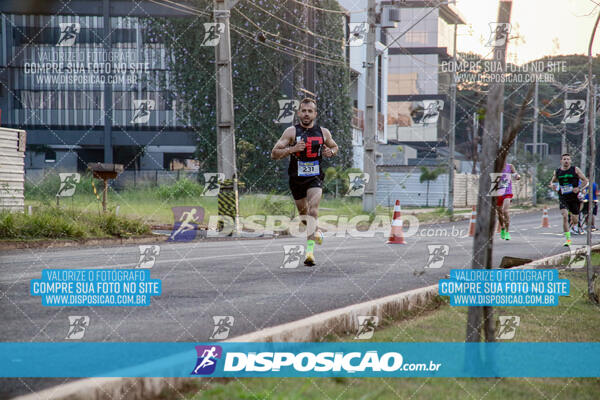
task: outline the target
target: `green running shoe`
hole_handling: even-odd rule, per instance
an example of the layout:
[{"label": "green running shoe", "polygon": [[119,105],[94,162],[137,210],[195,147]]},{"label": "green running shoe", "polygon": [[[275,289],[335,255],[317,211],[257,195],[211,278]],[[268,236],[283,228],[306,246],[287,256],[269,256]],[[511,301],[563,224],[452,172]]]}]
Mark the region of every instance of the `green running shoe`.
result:
[{"label": "green running shoe", "polygon": [[504,237],[505,240],[511,240],[511,237],[509,232],[507,231],[506,230]]}]

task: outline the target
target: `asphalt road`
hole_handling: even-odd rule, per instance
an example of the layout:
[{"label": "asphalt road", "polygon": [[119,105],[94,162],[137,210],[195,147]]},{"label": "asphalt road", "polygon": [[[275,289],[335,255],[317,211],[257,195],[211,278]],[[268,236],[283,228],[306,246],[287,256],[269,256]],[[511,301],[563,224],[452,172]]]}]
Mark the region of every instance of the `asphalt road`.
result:
[{"label": "asphalt road", "polygon": [[[468,231],[468,221],[424,226],[403,245],[389,245],[380,233],[375,238],[326,237],[323,245],[316,248],[317,266],[310,268],[301,265],[291,269],[281,268],[284,258],[283,245],[304,244],[302,239],[291,238],[161,244],[160,254],[151,270],[152,278],[162,280],[162,295],[152,298],[151,305],[146,307],[42,307],[40,298],[29,295],[30,279],[40,279],[42,269],[67,268],[134,268],[139,258],[138,245],[109,247],[48,249],[31,249],[7,252],[0,256],[0,340],[5,341],[23,341],[46,342],[64,341],[69,328],[68,315],[89,316],[90,321],[82,341],[180,341],[201,342],[208,341],[214,329],[213,316],[231,316],[235,319],[229,337],[292,321],[326,311],[437,283],[452,268],[470,268],[473,238],[460,236]],[[512,241],[502,241],[497,234],[494,241],[494,266],[498,266],[503,256],[537,259],[566,251],[558,209],[550,211],[551,228],[540,228],[541,211],[512,216]],[[66,380],[0,380],[0,399],[20,393],[29,393],[31,389],[61,383]],[[449,245],[449,252],[441,268],[424,269],[429,257],[428,245]],[[585,235],[573,235],[573,245],[585,244]],[[594,233],[594,243],[600,243],[600,234]]]}]

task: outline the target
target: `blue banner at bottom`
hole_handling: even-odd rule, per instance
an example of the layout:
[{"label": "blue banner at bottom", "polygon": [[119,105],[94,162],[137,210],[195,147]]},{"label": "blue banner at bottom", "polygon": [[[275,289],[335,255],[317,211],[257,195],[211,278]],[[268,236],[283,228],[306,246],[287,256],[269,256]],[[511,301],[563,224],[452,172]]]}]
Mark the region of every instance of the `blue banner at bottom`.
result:
[{"label": "blue banner at bottom", "polygon": [[249,343],[220,342],[216,343],[0,343],[0,377],[192,377],[196,376],[227,377],[600,377],[600,343],[399,343],[379,342],[357,343]]}]

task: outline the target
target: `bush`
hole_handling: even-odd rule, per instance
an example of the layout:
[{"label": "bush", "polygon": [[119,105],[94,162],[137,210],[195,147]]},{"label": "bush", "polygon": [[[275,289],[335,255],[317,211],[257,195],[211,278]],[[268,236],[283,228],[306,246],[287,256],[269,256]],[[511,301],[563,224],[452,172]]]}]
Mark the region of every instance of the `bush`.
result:
[{"label": "bush", "polygon": [[[24,186],[26,199],[37,199],[35,200],[55,199],[57,193],[60,187],[60,179],[58,173],[54,173],[48,174],[38,183],[34,183],[26,180]],[[92,182],[92,178],[91,173],[87,172],[85,173],[81,173],[80,181],[75,192],[75,196],[86,195],[93,195]],[[95,180],[95,185],[99,192],[102,190],[103,185],[101,181]]]},{"label": "bush", "polygon": [[267,215],[290,215],[292,211],[291,204],[289,200],[283,200],[273,199],[271,195],[268,195],[265,199],[263,204],[263,208]]},{"label": "bush", "polygon": [[0,239],[83,239],[91,237],[125,237],[150,233],[150,228],[140,220],[127,219],[111,213],[103,214],[85,213],[53,207],[43,207],[32,215],[28,215],[20,213],[0,212]]},{"label": "bush", "polygon": [[203,190],[203,186],[191,180],[183,178],[171,185],[160,186],[157,191],[157,194],[160,200],[182,199],[196,197],[201,197]]}]

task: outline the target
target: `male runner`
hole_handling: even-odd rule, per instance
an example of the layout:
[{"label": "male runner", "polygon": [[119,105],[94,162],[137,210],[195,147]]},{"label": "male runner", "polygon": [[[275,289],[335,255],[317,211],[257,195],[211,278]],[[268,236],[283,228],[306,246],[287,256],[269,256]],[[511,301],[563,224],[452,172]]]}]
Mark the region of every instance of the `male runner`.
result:
[{"label": "male runner", "polygon": [[497,210],[498,218],[501,230],[501,239],[510,240],[511,238],[509,231],[510,217],[509,212],[511,201],[513,197],[512,186],[512,176],[516,180],[520,180],[520,176],[516,171],[512,164],[506,163],[503,172],[502,178],[506,183],[506,188],[503,195],[497,197]]},{"label": "male runner", "polygon": [[[578,216],[580,209],[580,201],[577,194],[588,185],[588,180],[579,168],[571,165],[571,159],[570,154],[566,153],[561,156],[561,167],[556,169],[548,186],[558,191],[559,199],[559,206],[563,219],[563,229],[566,239],[564,246],[571,246],[571,233],[569,228],[568,213],[571,212],[571,223],[577,226],[578,220]],[[558,187],[554,186],[554,182],[558,182]]]},{"label": "male runner", "polygon": [[[307,227],[307,241],[305,266],[315,266],[314,250],[315,240],[318,244],[322,243],[323,235],[317,228],[318,208],[322,193],[322,186],[324,178],[324,171],[321,164],[322,157],[332,157],[338,153],[338,147],[328,129],[320,127],[314,123],[317,116],[317,105],[315,100],[306,97],[300,102],[298,114],[300,124],[287,128],[272,150],[271,157],[277,160],[290,156],[290,162],[288,170],[290,188],[301,219]],[[308,224],[307,215],[311,220],[312,224]]]},{"label": "male runner", "polygon": [[597,197],[600,192],[598,191],[598,187],[596,182],[592,183],[594,184],[588,186],[585,191],[585,196],[583,202],[582,208],[582,212],[584,220],[587,224],[587,218],[589,211],[588,207],[589,195],[590,186],[593,194],[592,217],[592,222],[591,227],[592,231],[596,231],[595,222],[595,218],[597,214],[598,205],[598,201]]}]

